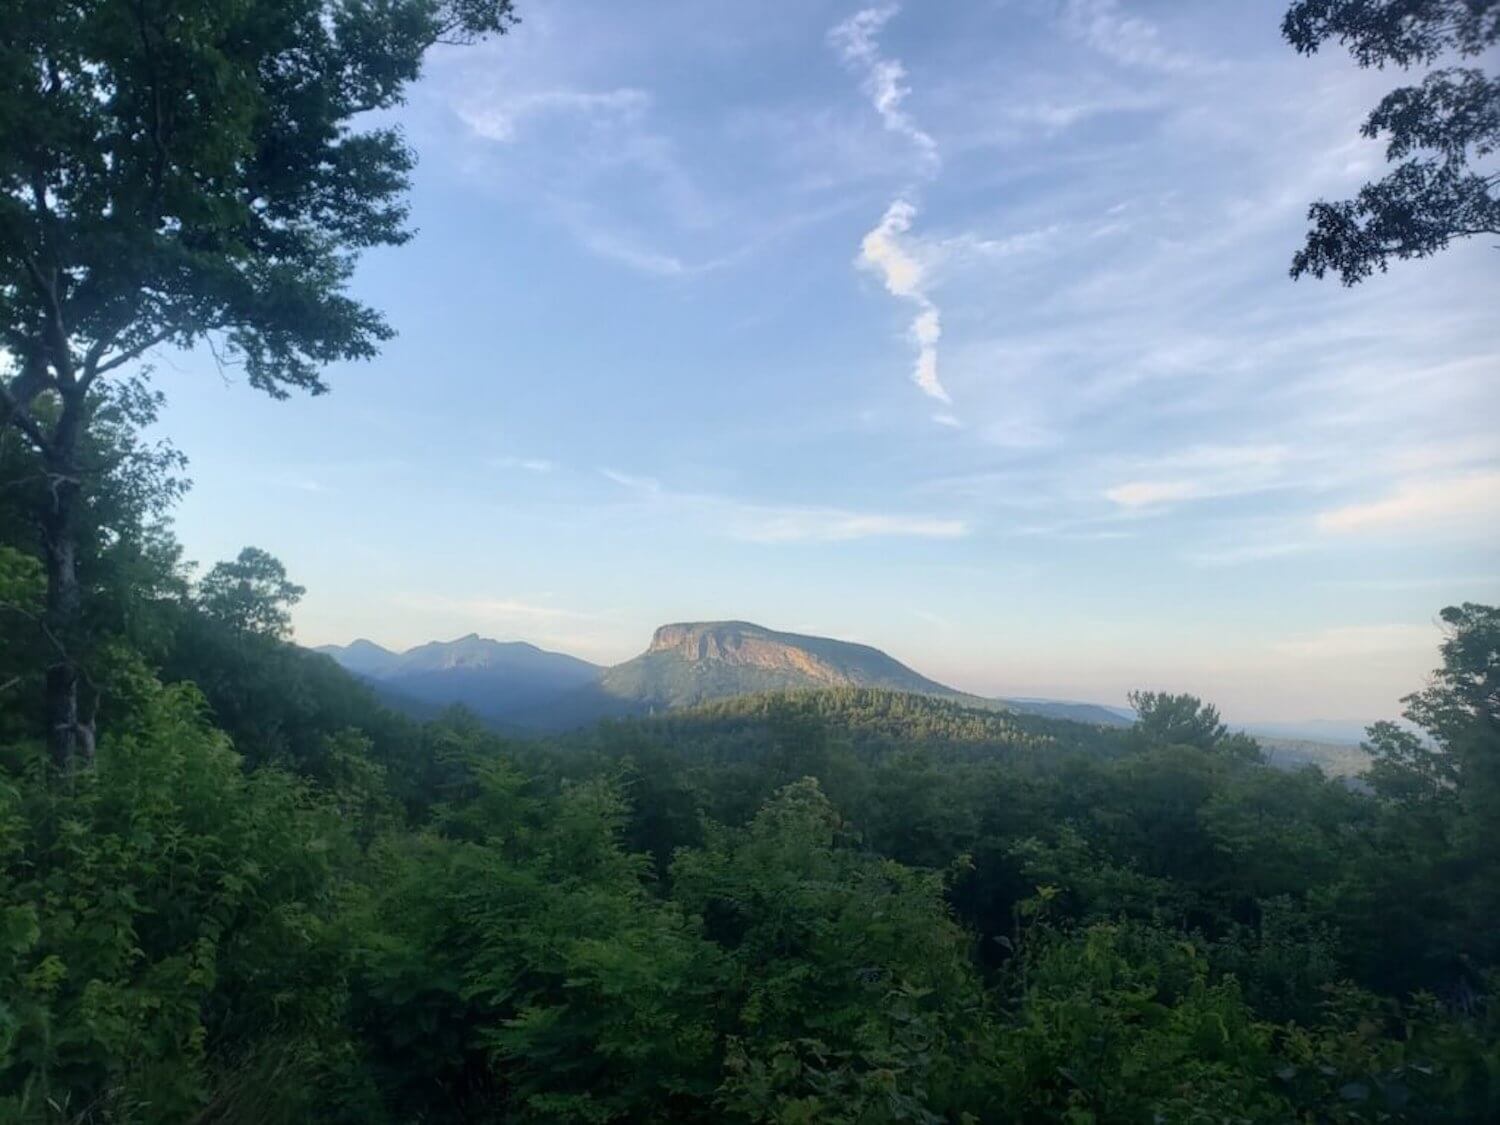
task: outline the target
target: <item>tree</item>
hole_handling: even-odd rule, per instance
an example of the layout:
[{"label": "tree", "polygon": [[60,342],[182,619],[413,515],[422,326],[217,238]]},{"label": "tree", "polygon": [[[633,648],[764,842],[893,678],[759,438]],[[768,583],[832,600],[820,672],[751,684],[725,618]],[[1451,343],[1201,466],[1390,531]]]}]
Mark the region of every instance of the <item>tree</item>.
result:
[{"label": "tree", "polygon": [[1380,948],[1403,968],[1418,963],[1440,969],[1457,988],[1475,988],[1474,967],[1494,964],[1500,956],[1500,933],[1492,923],[1500,913],[1500,852],[1494,844],[1500,829],[1500,608],[1467,602],[1441,611],[1446,636],[1440,650],[1442,663],[1422,690],[1403,698],[1405,720],[1426,737],[1388,722],[1372,725],[1364,749],[1374,758],[1366,778],[1386,806],[1388,833],[1400,844],[1393,857],[1383,857],[1376,876],[1388,882],[1380,896],[1427,920],[1419,942],[1407,950],[1393,941]]},{"label": "tree", "polygon": [[242,365],[249,385],[280,398],[293,389],[323,392],[319,369],[331,361],[370,358],[391,332],[379,314],[348,297],[345,290],[358,251],[406,240],[404,194],[415,159],[393,126],[354,127],[359,116],[398,105],[430,46],[504,32],[512,22],[511,0],[102,0],[64,5],[46,0],[0,0],[0,423],[15,427],[40,454],[50,487],[39,511],[47,582],[45,621],[62,654],[47,668],[47,735],[57,763],[92,755],[94,722],[78,708],[81,596],[78,574],[80,496],[93,484],[79,454],[98,407],[100,381],[131,366],[153,347],[209,345],[226,362]]},{"label": "tree", "polygon": [[306,588],[288,581],[283,563],[267,552],[255,547],[244,547],[234,561],[218,562],[200,581],[197,593],[199,607],[206,614],[238,631],[283,639],[290,631],[290,610],[303,596]]},{"label": "tree", "polygon": [[1403,698],[1405,719],[1428,734],[1426,739],[1386,721],[1372,725],[1366,749],[1375,759],[1369,776],[1383,795],[1408,800],[1463,798],[1470,807],[1494,813],[1494,800],[1500,797],[1500,608],[1473,603],[1443,608],[1440,615],[1447,635],[1441,647],[1442,667],[1435,670],[1426,688]]},{"label": "tree", "polygon": [[[40,612],[43,590],[43,579],[40,566],[35,558],[4,544],[0,544],[0,626],[6,628],[8,636],[13,637],[11,617],[33,620]],[[0,716],[5,713],[5,705],[14,692],[24,684],[27,670],[23,662],[25,654],[17,651],[23,647],[12,642],[6,644],[0,654]]]},{"label": "tree", "polygon": [[41,514],[51,502],[51,487],[41,455],[15,430],[0,430],[0,549],[9,548],[22,556],[37,578],[35,602],[21,603],[0,593],[0,629],[5,629],[8,663],[21,680],[9,694],[0,694],[0,708],[7,711],[17,737],[43,730],[46,668],[59,658],[77,658],[84,707],[90,715],[110,713],[120,701],[114,679],[139,657],[150,663],[161,658],[187,588],[180,564],[180,549],[169,532],[168,512],[188,486],[180,471],[186,461],[166,440],[146,441],[142,431],[155,421],[159,398],[133,379],[107,384],[95,405],[89,430],[83,435],[77,461],[92,486],[80,497],[76,520],[78,550],[75,561],[81,606],[79,634],[88,638],[86,651],[61,649],[46,619],[46,582]]},{"label": "tree", "polygon": [[1135,691],[1128,694],[1128,700],[1137,714],[1137,722],[1133,733],[1138,740],[1152,746],[1191,746],[1206,750],[1211,749],[1227,735],[1227,727],[1221,722],[1217,708],[1189,694],[1176,695],[1164,692]]},{"label": "tree", "polygon": [[[1453,239],[1500,232],[1500,171],[1473,166],[1500,149],[1500,79],[1476,67],[1450,66],[1429,71],[1419,85],[1399,87],[1384,96],[1360,129],[1367,138],[1387,137],[1386,160],[1400,163],[1382,179],[1365,185],[1354,199],[1339,202],[1317,201],[1308,210],[1312,226],[1290,269],[1293,278],[1336,271],[1347,286],[1387,269],[1390,259],[1425,258],[1445,248]],[[1444,56],[1475,58],[1500,41],[1500,4],[1494,0],[1297,0],[1283,19],[1282,34],[1300,54],[1313,54],[1330,38],[1348,47],[1359,66],[1412,68],[1431,65]]]}]

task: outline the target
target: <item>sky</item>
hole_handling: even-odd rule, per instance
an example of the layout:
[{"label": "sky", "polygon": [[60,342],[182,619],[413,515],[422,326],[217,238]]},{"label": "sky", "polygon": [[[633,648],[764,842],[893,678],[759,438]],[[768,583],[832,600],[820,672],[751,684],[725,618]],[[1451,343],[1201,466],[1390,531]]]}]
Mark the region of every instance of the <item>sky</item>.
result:
[{"label": "sky", "polygon": [[193,487],[176,518],[189,557],[207,565],[251,543],[273,552],[309,591],[294,615],[298,641],[317,645],[366,637],[393,648],[475,632],[613,662],[635,655],[665,621],[733,618],[877,645],[926,674],[968,691],[1120,702],[1131,688],[1194,691],[1239,720],[1390,717],[1436,662],[1437,610],[1459,600],[1500,601],[1500,330],[1497,249],[1474,240],[1353,287],[1287,276],[1313,198],[1344,198],[1383,167],[1382,147],[1358,136],[1358,123],[1399,74],[1360,71],[1337,49],[1303,59],[1278,37],[1283,3],[1184,4],[1168,0],[981,0],[861,6],[835,2],[518,0],[522,24],[499,41],[438,51],[398,118],[419,158],[411,201],[415,240],[365,257],[352,287],[399,331],[376,361],[330,369],[331,394],[273,402],[199,354],[157,357],[154,378],[170,400],[160,427],[189,458]]}]

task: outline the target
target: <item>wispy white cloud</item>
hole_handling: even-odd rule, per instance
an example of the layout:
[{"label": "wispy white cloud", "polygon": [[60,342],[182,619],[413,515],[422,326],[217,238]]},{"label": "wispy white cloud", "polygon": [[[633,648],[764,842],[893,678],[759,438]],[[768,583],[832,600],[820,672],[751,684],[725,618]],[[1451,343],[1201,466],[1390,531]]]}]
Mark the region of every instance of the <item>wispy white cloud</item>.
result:
[{"label": "wispy white cloud", "polygon": [[[1123,663],[1131,679],[1179,659],[1183,689],[1207,657],[1303,629],[1405,619],[1390,611],[1496,594],[1496,586],[1439,582],[1405,596],[1328,589],[1325,582],[1481,572],[1498,521],[1464,516],[1462,536],[1350,515],[1360,531],[1319,530],[1318,514],[1392,499],[1404,482],[1456,477],[1500,466],[1492,410],[1500,325],[1486,301],[1495,252],[1473,242],[1350,289],[1285,278],[1311,199],[1347,197],[1384,159],[1356,128],[1392,77],[1356,69],[1340,51],[1309,63],[1284,46],[1267,5],[1062,0],[885,7],[887,0],[778,6],[775,13],[716,0],[639,5],[542,0],[513,35],[471,49],[437,52],[402,119],[423,159],[414,198],[419,261],[442,261],[456,281],[439,294],[415,285],[388,374],[418,355],[438,356],[445,386],[417,406],[378,370],[343,407],[372,413],[372,424],[315,431],[308,455],[298,419],[274,426],[281,471],[326,481],[342,501],[263,513],[277,536],[306,521],[320,549],[289,561],[315,592],[341,582],[313,570],[350,542],[367,554],[342,609],[351,623],[370,613],[376,582],[425,589],[416,544],[446,544],[444,587],[545,606],[535,587],[557,584],[560,605],[591,606],[601,567],[630,589],[641,614],[702,596],[727,612],[823,613],[788,599],[846,604],[851,620],[909,600],[965,623],[975,639],[944,657],[973,675],[1006,659],[982,638],[1019,635],[1027,664],[1076,687],[1080,650]],[[1345,683],[1261,653],[1266,662],[1229,689],[1258,708],[1368,711],[1421,682],[1350,661]],[[887,292],[885,268],[863,263],[861,241],[898,199],[915,212],[895,243],[915,265],[916,290],[938,309],[937,383],[958,405],[909,394],[919,302]],[[244,519],[262,519],[251,484],[204,439],[193,453],[205,485],[185,509],[201,558],[222,555],[221,487],[245,490]],[[453,473],[419,448],[429,430],[457,435],[470,449],[558,458],[552,474]],[[373,447],[406,455],[411,467],[371,472],[297,463],[305,456],[367,457]],[[504,338],[513,383],[545,353],[547,376],[508,390],[493,354]],[[514,416],[516,436],[546,443],[492,446],[497,403]],[[1288,454],[1181,455],[1173,450],[1235,445],[1284,448]],[[662,477],[632,490],[593,466],[635,467]],[[448,508],[478,503],[501,518],[455,521]],[[830,27],[862,7],[872,13],[830,43]],[[797,552],[795,583],[766,562]],[[863,374],[885,349],[883,387]],[[892,551],[946,579],[889,564]],[[520,527],[531,548],[502,551]],[[1241,564],[1243,581],[1204,569]],[[682,498],[671,484],[720,495]],[[558,344],[559,324],[584,326]]]},{"label": "wispy white cloud", "polygon": [[423,623],[423,630],[414,638],[425,642],[437,635],[476,631],[503,639],[518,638],[551,649],[611,663],[626,656],[637,639],[623,628],[619,609],[586,610],[552,603],[546,593],[523,598],[479,593],[465,596],[441,595],[428,592],[402,592],[389,597],[390,608]]},{"label": "wispy white cloud", "polygon": [[1202,495],[1202,487],[1196,482],[1188,480],[1166,480],[1162,481],[1132,481],[1106,489],[1104,496],[1122,507],[1132,509],[1152,507],[1172,502],[1196,498]]},{"label": "wispy white cloud", "polygon": [[862,88],[871,101],[886,128],[910,140],[917,149],[922,167],[918,170],[928,174],[935,169],[939,161],[937,145],[932,136],[920,128],[903,108],[903,103],[910,93],[905,69],[900,61],[882,57],[877,39],[884,26],[899,10],[899,5],[889,5],[861,10],[829,31],[828,40],[846,64],[863,72]]},{"label": "wispy white cloud", "polygon": [[638,272],[663,277],[678,277],[697,270],[675,255],[642,245],[621,230],[572,222],[579,241],[585,248],[602,258],[624,265]]},{"label": "wispy white cloud", "polygon": [[1046,132],[1056,132],[1100,116],[1156,108],[1159,104],[1158,100],[1139,92],[1126,92],[1107,97],[1067,98],[1040,97],[1029,101],[1009,102],[1001,108],[1006,118],[1018,125],[1039,127]]},{"label": "wispy white cloud", "polygon": [[971,532],[968,522],[959,518],[921,514],[855,511],[837,507],[769,504],[705,493],[679,492],[664,488],[656,479],[603,468],[602,475],[632,493],[636,501],[691,514],[706,526],[714,527],[726,537],[746,542],[770,544],[805,543],[833,543],[884,537],[947,539],[963,537]]},{"label": "wispy white cloud", "polygon": [[651,97],[646,91],[629,86],[598,92],[568,89],[553,89],[474,99],[458,104],[457,115],[478,136],[490,141],[513,142],[522,128],[533,120],[551,115],[564,114],[593,119],[603,119],[610,127],[619,127],[623,121],[636,121],[650,107]]},{"label": "wispy white cloud", "polygon": [[564,620],[599,620],[602,615],[544,603],[527,601],[510,597],[479,596],[460,598],[424,593],[399,594],[394,600],[403,608],[462,615],[477,622],[492,621],[542,622]]},{"label": "wispy white cloud", "polygon": [[968,534],[969,526],[961,519],[851,512],[830,508],[779,508],[743,505],[730,520],[730,534],[735,538],[758,543],[835,542],[882,537],[901,537],[943,539],[959,538]]},{"label": "wispy white cloud", "polygon": [[638,492],[653,496],[662,494],[663,490],[660,482],[655,479],[626,473],[610,468],[600,468],[600,472],[602,476],[623,487]]},{"label": "wispy white cloud", "polygon": [[1225,445],[1194,445],[1178,452],[1140,462],[1138,466],[1162,475],[1130,480],[1104,490],[1105,497],[1123,509],[1146,509],[1187,500],[1243,494],[1284,483],[1284,469],[1291,459],[1291,451],[1283,445]]},{"label": "wispy white cloud", "polygon": [[966,233],[943,241],[940,248],[949,255],[975,255],[990,261],[1036,252],[1054,244],[1065,228],[1061,223],[1050,223],[1043,226],[993,238],[982,237],[971,233]]},{"label": "wispy white cloud", "polygon": [[1460,468],[1479,467],[1500,457],[1500,439],[1491,429],[1481,434],[1461,435],[1447,434],[1442,440],[1416,443],[1396,449],[1391,458],[1391,465],[1397,471],[1404,474],[1426,473],[1438,470],[1452,470]]},{"label": "wispy white cloud", "polygon": [[1280,655],[1315,660],[1358,658],[1379,654],[1400,653],[1420,654],[1424,658],[1431,653],[1440,635],[1436,626],[1411,624],[1374,624],[1332,627],[1293,637],[1273,644],[1273,651]]},{"label": "wispy white cloud", "polygon": [[891,204],[876,227],[864,235],[857,264],[879,275],[889,293],[916,304],[917,312],[909,328],[909,337],[918,350],[911,380],[926,394],[942,403],[951,403],[951,398],[939,379],[937,346],[941,336],[941,316],[938,308],[927,293],[926,269],[913,251],[904,244],[903,238],[909,231],[917,209],[904,197]]},{"label": "wispy white cloud", "polygon": [[310,494],[323,493],[330,491],[329,487],[322,481],[314,477],[285,474],[267,476],[260,478],[273,487],[289,489]]},{"label": "wispy white cloud", "polygon": [[[911,248],[905,244],[917,211],[909,190],[889,205],[878,224],[863,236],[856,264],[879,275],[890,294],[915,303],[917,310],[907,334],[918,352],[911,379],[925,394],[946,404],[952,400],[939,379],[937,347],[942,335],[941,313],[927,291],[926,269]],[[828,40],[846,63],[864,72],[863,87],[887,129],[910,140],[918,152],[918,164],[910,170],[914,179],[933,175],[939,166],[937,145],[931,135],[919,128],[901,106],[909,93],[904,65],[881,54],[876,37],[900,7],[895,4],[861,10],[829,31]]]},{"label": "wispy white cloud", "polygon": [[1321,512],[1317,517],[1317,526],[1322,531],[1335,534],[1398,531],[1475,520],[1476,528],[1492,534],[1493,520],[1500,517],[1500,471],[1489,471],[1436,480],[1414,480],[1401,482],[1387,495],[1377,500],[1343,506]]},{"label": "wispy white cloud", "polygon": [[490,463],[494,468],[509,469],[515,469],[537,474],[551,473],[556,467],[555,461],[541,458],[529,458],[513,456],[504,456],[491,459]]},{"label": "wispy white cloud", "polygon": [[1067,0],[1062,15],[1064,28],[1096,51],[1125,65],[1171,73],[1182,73],[1204,70],[1207,64],[1191,54],[1170,48],[1163,43],[1159,29],[1147,19],[1126,13],[1118,0]]},{"label": "wispy white cloud", "polygon": [[554,11],[532,17],[503,45],[489,44],[438,60],[434,84],[447,112],[463,125],[472,141],[457,152],[466,175],[489,192],[503,193],[518,205],[542,209],[590,253],[644,274],[665,278],[695,272],[691,256],[679,251],[690,234],[703,231],[719,220],[719,207],[700,187],[700,178],[675,141],[671,109],[660,105],[656,94],[640,85],[638,70],[584,65],[580,60],[601,46],[566,16]]}]

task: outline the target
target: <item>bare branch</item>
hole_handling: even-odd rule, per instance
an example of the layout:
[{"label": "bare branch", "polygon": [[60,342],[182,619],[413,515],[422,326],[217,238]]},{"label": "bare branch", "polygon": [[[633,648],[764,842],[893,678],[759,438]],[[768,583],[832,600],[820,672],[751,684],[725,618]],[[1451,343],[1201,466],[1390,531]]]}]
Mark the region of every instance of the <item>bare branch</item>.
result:
[{"label": "bare branch", "polygon": [[97,354],[93,348],[85,362],[84,372],[79,384],[86,390],[97,377],[116,369],[138,358],[147,351],[171,338],[174,333],[174,329],[163,329],[142,341],[118,352],[106,360],[100,361],[100,357],[108,347],[96,345]]}]

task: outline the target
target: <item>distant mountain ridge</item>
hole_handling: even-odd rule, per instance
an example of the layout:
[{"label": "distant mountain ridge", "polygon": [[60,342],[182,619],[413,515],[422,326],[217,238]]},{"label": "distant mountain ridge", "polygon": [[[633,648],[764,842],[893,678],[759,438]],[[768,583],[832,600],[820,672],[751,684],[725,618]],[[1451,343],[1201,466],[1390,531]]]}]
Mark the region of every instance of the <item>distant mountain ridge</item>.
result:
[{"label": "distant mountain ridge", "polygon": [[327,645],[316,648],[373,686],[394,709],[423,713],[460,703],[483,718],[503,724],[518,710],[541,706],[600,678],[604,668],[572,656],[545,650],[527,642],[500,642],[472,634],[447,642],[430,642],[397,654],[363,638],[345,646]]},{"label": "distant mountain ridge", "polygon": [[[708,705],[777,693],[864,690],[923,697],[990,712],[1005,711],[1108,728],[1129,727],[1135,719],[1130,709],[1084,702],[1035,698],[990,699],[958,691],[919,673],[879,649],[858,643],[774,630],[743,620],[669,623],[656,629],[644,653],[609,668],[523,642],[500,642],[471,634],[446,642],[430,642],[398,654],[366,639],[317,648],[372,686],[390,707],[427,719],[449,705],[461,704],[497,728],[517,735],[567,731],[605,719],[624,719],[688,711]],[[1363,768],[1364,756],[1355,746],[1300,733],[1310,728],[1356,729],[1352,724],[1253,724],[1248,730],[1262,738],[1269,758],[1286,769],[1315,762],[1334,775],[1351,775]]]},{"label": "distant mountain ridge", "polygon": [[332,656],[345,669],[357,675],[378,677],[397,665],[401,659],[400,655],[361,637],[346,646],[326,645],[316,647],[314,651]]},{"label": "distant mountain ridge", "polygon": [[1034,699],[990,699],[959,691],[923,675],[881,650],[865,644],[775,630],[743,620],[670,623],[656,629],[645,652],[609,669],[521,642],[497,642],[471,634],[453,641],[428,643],[398,654],[362,638],[346,646],[324,646],[319,649],[384,692],[393,707],[428,711],[458,702],[501,727],[542,731],[567,729],[602,719],[644,715],[736,697],[776,692],[844,688],[867,688],[955,700],[972,707],[1003,709],[1099,725],[1124,726],[1132,722],[1128,712],[1094,704]]},{"label": "distant mountain ridge", "polygon": [[997,702],[961,692],[928,678],[873,646],[822,637],[777,631],[742,620],[670,623],[657,628],[645,652],[609,669],[522,642],[498,642],[472,634],[447,642],[431,642],[399,654],[365,639],[316,649],[373,685],[397,709],[425,712],[458,703],[502,727],[557,731],[606,718],[649,714],[720,699],[771,692],[832,688],[871,688],[961,700],[972,706],[997,707]]},{"label": "distant mountain ridge", "polygon": [[1074,701],[1016,697],[1000,700],[1008,707],[1018,712],[1096,725],[1119,727],[1129,727],[1135,723],[1135,713],[1127,709],[1092,703]]}]

